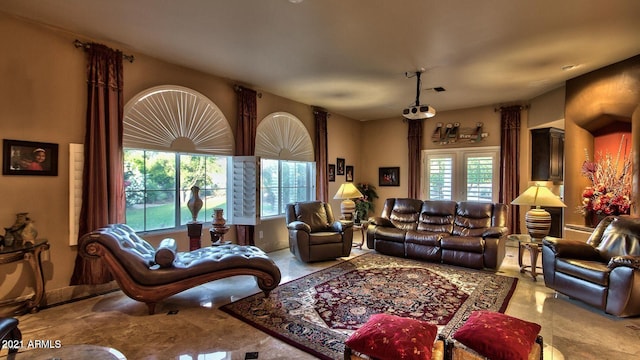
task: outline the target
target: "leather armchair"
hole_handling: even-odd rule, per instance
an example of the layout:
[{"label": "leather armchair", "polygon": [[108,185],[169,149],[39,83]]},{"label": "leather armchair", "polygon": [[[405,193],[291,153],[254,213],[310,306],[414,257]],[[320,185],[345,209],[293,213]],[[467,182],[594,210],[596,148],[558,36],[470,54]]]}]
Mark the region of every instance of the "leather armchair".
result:
[{"label": "leather armchair", "polygon": [[351,251],[353,238],[353,222],[344,222],[335,220],[330,204],[319,201],[309,201],[288,204],[285,209],[287,226],[289,235],[289,247],[291,252],[300,260],[304,262],[324,261],[341,257],[349,256]]},{"label": "leather armchair", "polygon": [[[18,327],[19,321],[14,318],[0,318],[0,351],[5,344],[11,345],[8,349],[9,354],[18,352],[18,347],[15,347],[20,340],[22,340],[22,336],[21,332]],[[12,342],[15,341],[16,343]]]},{"label": "leather armchair", "polygon": [[615,316],[624,317],[640,315],[640,218],[609,216],[602,220],[586,242],[572,239],[543,239],[543,268],[545,285],[559,292],[579,300]]}]

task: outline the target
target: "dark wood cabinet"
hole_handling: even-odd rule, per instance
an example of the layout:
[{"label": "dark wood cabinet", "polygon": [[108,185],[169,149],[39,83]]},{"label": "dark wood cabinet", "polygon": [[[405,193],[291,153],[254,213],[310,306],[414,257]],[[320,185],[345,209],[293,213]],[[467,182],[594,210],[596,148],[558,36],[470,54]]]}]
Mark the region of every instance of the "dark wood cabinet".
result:
[{"label": "dark wood cabinet", "polygon": [[531,154],[532,158],[531,181],[563,181],[564,149],[564,130],[555,128],[531,129]]}]

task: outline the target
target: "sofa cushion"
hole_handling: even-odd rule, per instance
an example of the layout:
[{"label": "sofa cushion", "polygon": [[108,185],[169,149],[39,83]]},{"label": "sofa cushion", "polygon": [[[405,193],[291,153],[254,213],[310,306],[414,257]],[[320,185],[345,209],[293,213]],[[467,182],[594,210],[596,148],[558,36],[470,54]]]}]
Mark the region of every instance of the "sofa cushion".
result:
[{"label": "sofa cushion", "polygon": [[474,311],[464,325],[454,333],[453,338],[482,355],[493,360],[527,360],[532,348],[541,329],[540,325],[509,316],[501,313],[486,311]]},{"label": "sofa cushion", "polygon": [[482,253],[484,250],[484,240],[480,237],[451,236],[441,238],[441,246],[443,249],[456,250],[475,253]]},{"label": "sofa cushion", "polygon": [[405,238],[406,231],[404,230],[393,227],[377,227],[375,230],[375,240],[381,240],[397,242],[404,242]]},{"label": "sofa cushion", "polygon": [[640,256],[640,222],[636,221],[632,221],[623,217],[619,217],[612,220],[610,224],[605,229],[596,248],[603,260],[607,262],[613,257],[629,255]]},{"label": "sofa cushion", "polygon": [[422,205],[422,200],[403,198],[399,198],[397,199],[388,199],[385,205],[385,209],[383,212],[383,217],[386,212],[389,219],[393,224],[396,227],[403,230],[415,230],[417,227],[417,223]]},{"label": "sofa cushion", "polygon": [[448,201],[428,200],[423,202],[423,203],[417,227],[417,230],[444,233],[451,233],[453,229],[453,225],[457,204],[453,201]]},{"label": "sofa cushion", "polygon": [[314,232],[328,229],[330,226],[327,214],[324,203],[320,202],[302,202],[300,203],[296,203],[295,208],[295,213],[299,215],[297,215],[297,220],[305,223],[309,225],[311,229],[311,232]]},{"label": "sofa cushion", "polygon": [[349,336],[345,343],[348,347],[360,353],[382,360],[408,360],[413,359],[418,360],[431,359],[433,345],[438,331],[437,326],[424,321],[385,314],[375,314],[361,327]]},{"label": "sofa cushion", "polygon": [[320,232],[311,233],[309,236],[309,241],[310,245],[316,245],[332,243],[343,243],[343,237],[341,233],[331,232],[320,231]]},{"label": "sofa cushion", "polygon": [[406,243],[413,243],[422,245],[433,246],[440,246],[440,239],[444,236],[449,235],[446,233],[442,233],[425,231],[413,230],[408,230],[405,235],[405,239]]},{"label": "sofa cushion", "polygon": [[457,207],[452,234],[462,236],[482,236],[485,231],[492,226],[493,203],[465,202],[460,202]]}]

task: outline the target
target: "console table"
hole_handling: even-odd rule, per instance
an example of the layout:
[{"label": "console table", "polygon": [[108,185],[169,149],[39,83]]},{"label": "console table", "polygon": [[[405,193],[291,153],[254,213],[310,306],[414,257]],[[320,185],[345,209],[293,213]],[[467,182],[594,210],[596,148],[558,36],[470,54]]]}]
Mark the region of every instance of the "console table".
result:
[{"label": "console table", "polygon": [[[33,313],[38,311],[43,304],[45,296],[44,279],[41,263],[41,252],[49,249],[49,242],[45,239],[37,239],[34,244],[29,243],[23,244],[15,244],[11,246],[4,246],[0,247],[0,264],[6,264],[25,260],[29,263],[35,278],[35,293],[33,297],[26,301],[22,309],[17,312],[22,313],[29,312]],[[13,315],[18,315],[14,313]]]}]

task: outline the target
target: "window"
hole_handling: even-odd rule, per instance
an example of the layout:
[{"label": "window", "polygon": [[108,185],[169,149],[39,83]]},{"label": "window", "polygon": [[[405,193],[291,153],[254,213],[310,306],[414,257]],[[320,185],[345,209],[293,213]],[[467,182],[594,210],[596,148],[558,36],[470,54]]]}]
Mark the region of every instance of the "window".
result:
[{"label": "window", "polygon": [[132,149],[124,149],[125,177],[126,221],[135,231],[146,231],[178,227],[192,220],[192,216],[186,205],[191,195],[191,188],[197,185],[200,189],[199,194],[203,201],[203,209],[199,212],[197,220],[203,222],[211,218],[214,208],[222,208],[226,213],[227,207],[227,157]]},{"label": "window", "polygon": [[160,86],[143,91],[126,104],[124,114],[124,157],[126,212],[126,223],[137,231],[145,231],[180,227],[193,219],[186,205],[191,195],[191,186],[200,187],[200,196],[203,200],[203,207],[198,216],[197,221],[210,221],[214,208],[221,208],[226,212],[229,201],[228,180],[228,166],[232,152],[233,135],[226,119],[215,104],[198,92],[180,86]]},{"label": "window", "polygon": [[261,157],[260,163],[261,179],[260,189],[261,199],[261,217],[284,216],[286,204],[299,201],[306,201],[315,199],[315,168],[313,148],[309,134],[301,121],[291,114],[280,112],[269,115],[261,121],[257,129],[256,146],[256,155]]},{"label": "window", "polygon": [[311,162],[306,162],[283,160],[265,159],[261,159],[261,178],[262,180],[260,192],[262,195],[262,206],[261,217],[284,215],[286,204],[299,201],[307,201],[315,198],[315,189],[312,185],[315,181],[314,170],[315,164]]},{"label": "window", "polygon": [[493,202],[497,202],[498,188],[499,166],[498,162],[499,154],[499,147],[483,147],[479,148],[470,148],[439,150],[423,150],[424,176],[425,181],[422,192],[425,197],[432,200],[443,200]]}]

